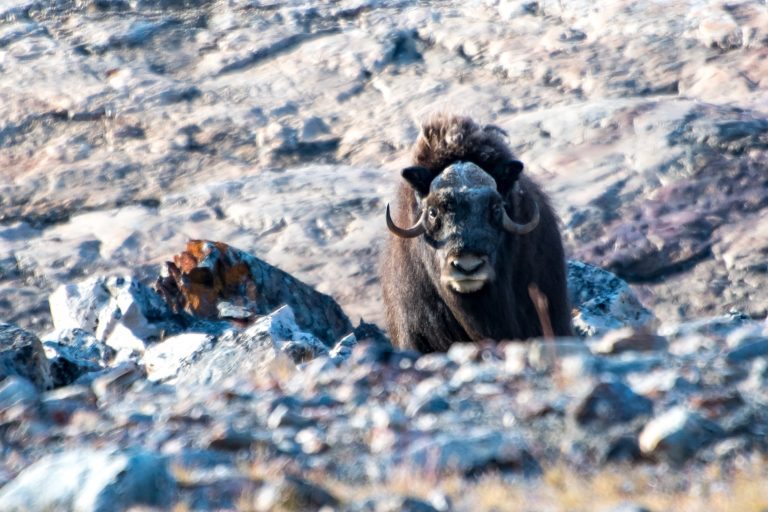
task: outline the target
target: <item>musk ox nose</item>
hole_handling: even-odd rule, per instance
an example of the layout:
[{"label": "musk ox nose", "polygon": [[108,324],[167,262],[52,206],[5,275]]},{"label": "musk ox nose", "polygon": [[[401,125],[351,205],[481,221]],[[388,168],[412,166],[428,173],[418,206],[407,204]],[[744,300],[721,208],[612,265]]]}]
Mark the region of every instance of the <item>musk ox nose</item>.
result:
[{"label": "musk ox nose", "polygon": [[470,275],[474,273],[485,264],[485,260],[479,257],[473,256],[462,256],[453,258],[450,262],[450,265],[457,271],[465,275]]}]

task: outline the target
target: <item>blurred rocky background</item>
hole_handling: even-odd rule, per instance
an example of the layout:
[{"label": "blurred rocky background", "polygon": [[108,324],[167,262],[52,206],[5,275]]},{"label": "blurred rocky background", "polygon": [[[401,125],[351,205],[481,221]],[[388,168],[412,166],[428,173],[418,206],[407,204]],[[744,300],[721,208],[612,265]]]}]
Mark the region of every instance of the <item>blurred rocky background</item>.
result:
[{"label": "blurred rocky background", "polygon": [[757,316],[765,315],[768,299],[768,171],[768,93],[768,13],[763,1],[616,2],[489,2],[342,1],[338,2],[162,0],[70,1],[7,0],[0,6],[0,310],[3,319],[40,330],[50,326],[46,295],[59,284],[99,272],[121,270],[147,278],[190,238],[223,240],[266,259],[337,299],[353,320],[382,321],[375,259],[386,236],[382,214],[418,129],[418,120],[438,109],[463,112],[505,128],[519,157],[550,192],[562,218],[570,255],[613,271],[636,286],[643,300],[661,319],[678,320],[735,309]]},{"label": "blurred rocky background", "polygon": [[[532,510],[595,509],[595,502],[578,497],[599,493],[609,505],[637,495],[654,511],[684,504],[691,510],[760,510],[768,504],[764,488],[768,395],[768,111],[768,5],[763,1],[501,1],[7,0],[0,2],[0,374],[0,503],[2,510],[105,510],[133,506],[254,509],[465,510],[527,502]],[[512,148],[551,195],[564,224],[576,328],[588,341],[456,349],[446,356],[421,357],[387,349],[376,267],[386,232],[382,216],[424,116],[442,110],[463,112],[506,129]],[[206,260],[248,269],[252,278],[204,290],[206,319],[195,317],[183,284],[198,285]],[[639,468],[621,480],[613,469],[619,463]],[[224,241],[228,246],[188,245],[190,239]],[[220,293],[230,285],[242,292],[237,298]],[[164,268],[158,293],[149,288]]]}]

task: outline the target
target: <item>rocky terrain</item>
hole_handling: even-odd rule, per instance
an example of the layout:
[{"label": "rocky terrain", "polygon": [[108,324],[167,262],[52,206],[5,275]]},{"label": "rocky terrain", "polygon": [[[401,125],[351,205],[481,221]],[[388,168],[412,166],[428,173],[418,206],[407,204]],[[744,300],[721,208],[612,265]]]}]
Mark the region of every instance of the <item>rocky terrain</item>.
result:
[{"label": "rocky terrain", "polygon": [[[765,1],[606,2],[494,1],[471,2],[243,0],[8,0],[0,6],[0,510],[104,510],[137,506],[185,509],[502,510],[595,510],[596,503],[582,496],[602,496],[606,507],[629,501],[624,510],[763,510],[768,504],[764,488],[768,351],[768,11]],[[457,346],[447,354],[424,356],[390,349],[384,332],[376,259],[387,236],[382,215],[424,116],[439,110],[460,111],[503,128],[520,159],[551,195],[564,224],[575,325],[583,339]],[[227,298],[215,287],[191,296],[182,285],[193,267],[224,260],[249,272]],[[189,239],[223,241],[232,249],[189,245]]]}]

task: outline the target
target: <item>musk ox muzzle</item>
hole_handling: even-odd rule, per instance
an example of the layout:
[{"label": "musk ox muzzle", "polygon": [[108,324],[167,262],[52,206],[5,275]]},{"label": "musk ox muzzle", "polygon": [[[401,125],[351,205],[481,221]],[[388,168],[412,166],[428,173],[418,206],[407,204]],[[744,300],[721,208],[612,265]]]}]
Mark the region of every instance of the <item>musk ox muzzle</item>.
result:
[{"label": "musk ox muzzle", "polygon": [[484,287],[486,283],[493,281],[495,278],[495,272],[488,255],[463,254],[459,256],[451,256],[445,259],[445,263],[441,271],[440,282],[447,288],[459,293],[472,293],[478,291]]}]

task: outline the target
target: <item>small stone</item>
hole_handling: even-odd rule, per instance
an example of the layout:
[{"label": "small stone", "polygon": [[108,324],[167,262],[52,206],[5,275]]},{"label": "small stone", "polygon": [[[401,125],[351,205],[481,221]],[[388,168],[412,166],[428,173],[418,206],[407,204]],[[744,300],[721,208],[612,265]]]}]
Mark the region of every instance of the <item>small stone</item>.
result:
[{"label": "small stone", "polygon": [[75,414],[96,405],[96,396],[90,387],[81,385],[69,385],[51,391],[44,394],[41,400],[42,409],[48,417],[52,419],[57,423],[62,424],[69,423]]},{"label": "small stone", "polygon": [[528,354],[529,348],[528,346],[521,343],[507,343],[504,348],[505,370],[512,375],[519,375],[524,373],[527,367]]},{"label": "small stone", "polygon": [[737,23],[726,13],[724,12],[718,15],[712,15],[702,20],[699,25],[697,33],[697,37],[704,46],[712,48],[718,48],[722,50],[730,50],[738,48],[743,45],[743,38],[741,29]]},{"label": "small stone", "polygon": [[254,503],[255,511],[269,511],[278,509],[289,511],[319,510],[325,507],[336,508],[340,501],[332,494],[320,486],[296,476],[287,476],[276,482],[267,483],[256,495]]},{"label": "small stone", "polygon": [[316,138],[321,135],[325,135],[330,133],[330,129],[326,123],[320,118],[316,116],[312,116],[304,121],[302,126],[301,135],[301,140],[310,140]]},{"label": "small stone", "polygon": [[759,357],[768,355],[768,335],[762,325],[756,323],[746,325],[735,330],[728,334],[726,341],[727,346],[729,347],[726,353],[726,361],[732,364],[738,364]]},{"label": "small stone", "polygon": [[536,340],[530,343],[528,354],[528,363],[534,369],[541,372],[547,372],[560,363],[565,357],[572,356],[591,356],[591,352],[588,347],[582,340],[577,338],[569,339],[561,339],[554,340]]},{"label": "small stone", "polygon": [[594,425],[602,429],[609,427],[618,423],[624,423],[642,415],[648,415],[652,413],[653,404],[649,399],[636,394],[624,383],[617,381],[599,382],[582,398],[578,400],[573,410],[573,415],[579,425],[585,426]]},{"label": "small stone", "polygon": [[249,448],[254,442],[258,441],[267,442],[267,435],[260,439],[252,432],[233,428],[230,424],[222,428],[216,429],[215,428],[208,441],[208,448],[216,450],[235,451]]},{"label": "small stone", "polygon": [[473,343],[453,343],[447,351],[447,355],[450,360],[460,365],[471,362],[471,361],[475,360],[480,351],[478,346]]},{"label": "small stone", "polygon": [[588,344],[592,351],[597,354],[616,354],[628,351],[655,351],[666,350],[668,346],[666,338],[646,332],[637,330],[632,328],[623,328],[607,332],[599,341]]},{"label": "small stone", "polygon": [[433,396],[427,397],[412,398],[406,410],[406,413],[410,418],[421,414],[438,414],[446,411],[450,409],[450,405],[448,401],[441,396]]},{"label": "small stone", "polygon": [[328,445],[325,440],[321,432],[317,428],[309,427],[302,430],[297,433],[295,439],[301,446],[303,452],[309,455],[315,455],[323,452],[328,449]]},{"label": "small stone", "polygon": [[145,376],[142,370],[134,363],[128,362],[107,371],[93,380],[91,386],[96,396],[101,400],[106,398],[113,394],[118,394],[122,393],[133,385],[137,381]]},{"label": "small stone", "polygon": [[441,510],[422,500],[413,497],[394,495],[388,495],[386,496],[378,496],[368,499],[356,506],[353,505],[350,509],[351,511],[378,512],[438,512]]},{"label": "small stone", "polygon": [[269,416],[267,420],[267,427],[273,430],[279,428],[284,427],[303,428],[312,424],[312,421],[291,410],[285,405],[280,404],[276,407]]},{"label": "small stone", "polygon": [[600,509],[601,512],[651,512],[651,510],[639,504],[630,502],[624,502],[620,504],[606,508]]},{"label": "small stone", "polygon": [[694,455],[701,448],[722,436],[722,431],[718,426],[682,406],[678,406],[665,412],[651,420],[643,429],[639,437],[639,444],[641,451],[644,455],[668,459],[674,463],[682,463]]},{"label": "small stone", "polygon": [[408,421],[404,412],[397,406],[393,404],[389,404],[385,406],[374,406],[370,411],[371,419],[373,426],[382,429],[403,429],[407,425]]},{"label": "small stone", "polygon": [[493,432],[479,432],[456,436],[446,433],[440,433],[428,439],[424,439],[414,442],[403,455],[407,462],[416,468],[431,468],[439,473],[459,472],[470,476],[491,469],[520,471],[524,474],[535,474],[541,471],[538,464],[529,453],[523,440],[509,433]]}]

